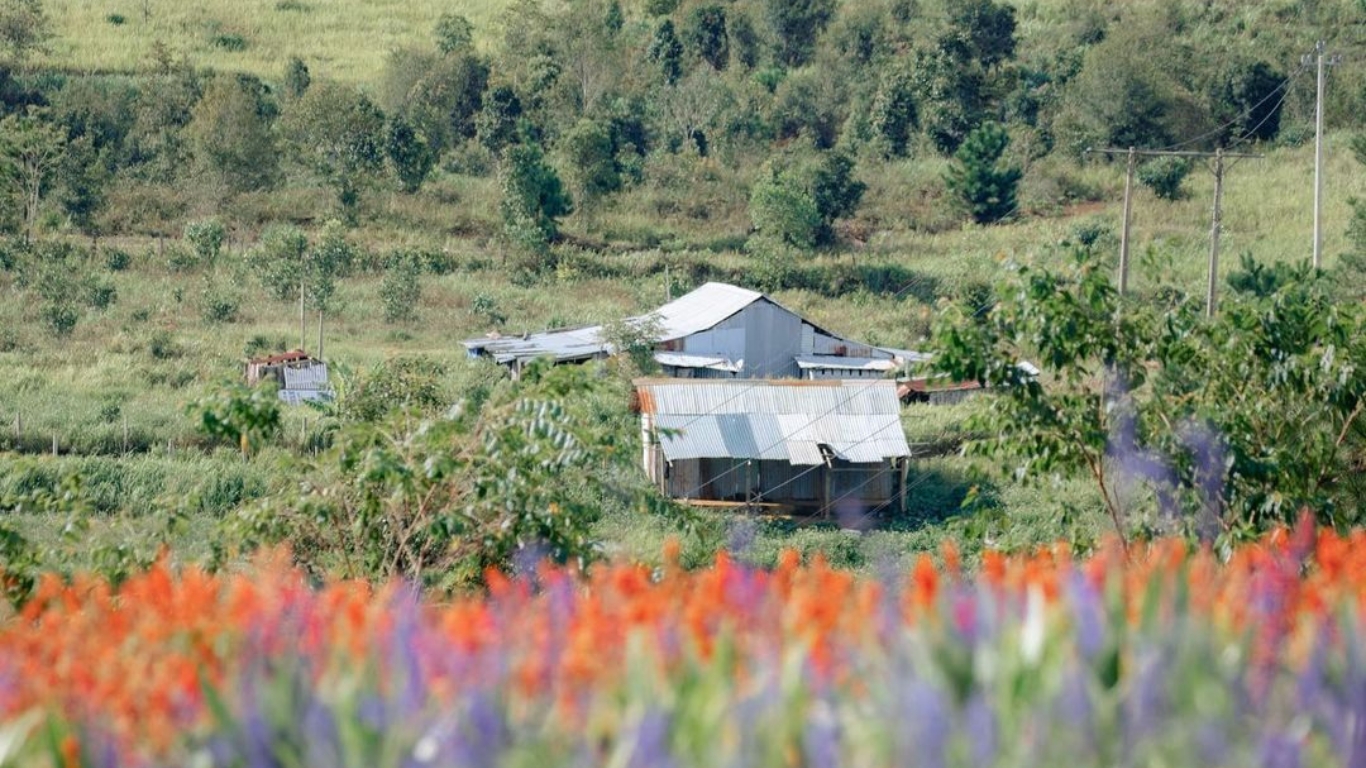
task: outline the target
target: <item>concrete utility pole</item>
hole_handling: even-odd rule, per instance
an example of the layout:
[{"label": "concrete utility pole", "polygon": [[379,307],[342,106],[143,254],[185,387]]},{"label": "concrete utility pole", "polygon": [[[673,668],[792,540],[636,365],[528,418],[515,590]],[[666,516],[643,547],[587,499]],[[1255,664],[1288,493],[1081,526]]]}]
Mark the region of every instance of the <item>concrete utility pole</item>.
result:
[{"label": "concrete utility pole", "polygon": [[1214,170],[1215,182],[1211,232],[1211,245],[1208,272],[1206,317],[1214,317],[1217,300],[1217,278],[1218,260],[1222,215],[1222,194],[1224,167],[1224,155],[1221,148],[1215,152],[1215,165]]},{"label": "concrete utility pole", "polygon": [[1122,154],[1128,156],[1127,164],[1118,284],[1118,292],[1122,295],[1127,293],[1130,244],[1130,225],[1132,202],[1132,184],[1136,157],[1170,156],[1192,158],[1214,158],[1215,193],[1212,219],[1210,260],[1208,270],[1207,301],[1207,315],[1214,316],[1217,284],[1217,267],[1222,215],[1222,188],[1225,159],[1261,159],[1261,155],[1234,153],[1225,153],[1221,148],[1213,152],[1161,150],[1141,150],[1130,147],[1126,149],[1110,148],[1089,150],[1111,155]]},{"label": "concrete utility pole", "polygon": [[1136,151],[1134,147],[1129,147],[1127,155],[1127,160],[1122,223],[1118,285],[1118,293],[1122,296],[1127,293],[1128,275],[1130,259],[1130,229],[1132,206],[1132,190],[1136,161]]},{"label": "concrete utility pole", "polygon": [[1322,263],[1321,209],[1322,203],[1323,169],[1324,97],[1326,81],[1326,67],[1337,65],[1341,60],[1339,55],[1327,55],[1325,42],[1321,40],[1316,44],[1314,53],[1305,55],[1301,60],[1304,67],[1314,63],[1317,68],[1317,75],[1315,124],[1316,128],[1314,189],[1312,262],[1314,268],[1319,269]]}]

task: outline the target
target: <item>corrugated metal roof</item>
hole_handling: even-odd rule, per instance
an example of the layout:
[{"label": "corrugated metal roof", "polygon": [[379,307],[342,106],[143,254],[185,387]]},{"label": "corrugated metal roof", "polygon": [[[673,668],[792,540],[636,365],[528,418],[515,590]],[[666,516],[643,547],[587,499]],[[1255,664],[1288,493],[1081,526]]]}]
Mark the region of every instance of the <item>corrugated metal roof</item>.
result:
[{"label": "corrugated metal roof", "polygon": [[804,355],[796,357],[797,366],[801,369],[890,371],[899,367],[894,360],[857,357],[845,357],[829,355]]},{"label": "corrugated metal roof", "polygon": [[764,294],[723,283],[710,282],[662,306],[654,312],[636,319],[654,318],[658,323],[661,334],[658,340],[665,341],[681,338],[713,327],[756,301],[765,299]]},{"label": "corrugated metal roof", "polygon": [[[714,327],[757,301],[766,301],[780,307],[778,303],[758,292],[723,283],[709,282],[648,314],[629,318],[626,322],[653,323],[658,331],[657,343],[683,338]],[[611,345],[603,338],[603,325],[576,327],[508,337],[494,336],[464,340],[463,344],[472,355],[486,354],[503,363],[546,356],[561,362],[580,360],[612,353]],[[898,361],[922,359],[920,353],[889,348],[871,347],[892,356]],[[841,341],[857,344],[842,336],[820,328],[804,318],[805,323],[821,333]]]},{"label": "corrugated metal roof", "polygon": [[801,466],[823,463],[820,446],[825,445],[837,457],[854,463],[873,463],[910,454],[900,422],[895,385],[892,381],[838,381],[822,382],[706,380],[680,383],[676,380],[640,380],[642,409],[653,414],[666,459],[725,458],[784,460]]},{"label": "corrugated metal roof", "polygon": [[653,357],[660,365],[679,368],[688,368],[711,369],[735,372],[742,370],[744,361],[731,361],[724,357],[716,356],[693,355],[673,352],[656,352]]}]

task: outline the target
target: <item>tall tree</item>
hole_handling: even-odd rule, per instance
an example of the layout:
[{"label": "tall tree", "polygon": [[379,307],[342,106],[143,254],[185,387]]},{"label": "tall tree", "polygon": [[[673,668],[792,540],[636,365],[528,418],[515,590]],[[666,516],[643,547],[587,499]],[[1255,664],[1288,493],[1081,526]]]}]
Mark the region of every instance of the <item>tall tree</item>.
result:
[{"label": "tall tree", "polygon": [[382,149],[384,117],[380,110],[361,93],[351,88],[331,83],[312,86],[286,113],[283,119],[284,133],[297,160],[316,172],[334,189],[344,219],[349,223],[356,222],[362,181],[381,167],[384,155]]},{"label": "tall tree", "polygon": [[683,48],[677,37],[673,20],[665,18],[656,29],[652,40],[647,51],[647,56],[658,64],[665,83],[672,85],[682,77],[682,60]]},{"label": "tall tree", "polygon": [[385,143],[385,152],[403,191],[410,194],[417,192],[435,165],[437,153],[425,137],[399,114],[390,119],[386,132]]},{"label": "tall tree", "polygon": [[505,150],[501,170],[503,198],[500,205],[506,232],[511,240],[530,251],[541,252],[557,235],[557,218],[572,212],[572,203],[557,173],[546,161],[541,147],[535,142],[525,141],[519,144],[511,145]]},{"label": "tall tree", "polygon": [[0,121],[0,160],[14,187],[20,193],[25,240],[31,239],[43,198],[52,185],[55,174],[61,166],[67,141],[65,132],[58,126],[47,121],[45,113],[34,108],[24,113],[13,114]]},{"label": "tall tree", "polygon": [[778,59],[788,67],[796,67],[807,63],[813,54],[819,36],[833,17],[838,0],[765,0],[766,15],[778,41]]},{"label": "tall tree", "polygon": [[195,155],[208,171],[221,181],[229,193],[240,193],[272,188],[279,180],[279,154],[271,128],[270,116],[274,109],[264,103],[264,93],[249,82],[230,76],[220,76],[210,83],[196,106],[188,129]]},{"label": "tall tree", "polygon": [[1018,167],[1002,164],[1002,159],[1010,140],[1006,130],[998,124],[989,122],[972,131],[955,154],[953,163],[945,174],[948,189],[959,197],[977,223],[986,224],[997,222],[1014,212],[1016,205],[1016,190],[1023,171]]},{"label": "tall tree", "polygon": [[695,7],[688,13],[683,30],[683,36],[689,47],[696,55],[716,70],[726,69],[729,59],[729,42],[726,9],[719,5],[710,4]]}]

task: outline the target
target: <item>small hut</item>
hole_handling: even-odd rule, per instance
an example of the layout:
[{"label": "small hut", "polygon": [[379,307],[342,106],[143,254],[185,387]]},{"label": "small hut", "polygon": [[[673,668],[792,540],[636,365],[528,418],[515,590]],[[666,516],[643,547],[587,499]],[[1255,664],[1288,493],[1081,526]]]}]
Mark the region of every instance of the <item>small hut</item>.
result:
[{"label": "small hut", "polygon": [[277,386],[280,399],[293,405],[303,401],[330,400],[333,394],[329,382],[326,364],[301,349],[297,349],[275,355],[251,359],[246,362],[246,377],[248,385],[255,386],[267,380],[274,381]]}]

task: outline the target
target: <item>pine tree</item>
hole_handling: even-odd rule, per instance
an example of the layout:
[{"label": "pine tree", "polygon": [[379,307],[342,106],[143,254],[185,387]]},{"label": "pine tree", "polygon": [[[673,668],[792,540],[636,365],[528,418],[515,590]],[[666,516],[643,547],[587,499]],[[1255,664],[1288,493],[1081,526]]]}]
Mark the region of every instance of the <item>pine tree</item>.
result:
[{"label": "pine tree", "polygon": [[993,122],[987,122],[971,132],[954,155],[954,161],[945,177],[948,188],[965,203],[975,222],[982,224],[995,223],[1010,215],[1016,208],[1016,190],[1022,175],[1021,168],[1001,164],[1001,159],[1009,143],[1009,136],[1003,127]]}]

